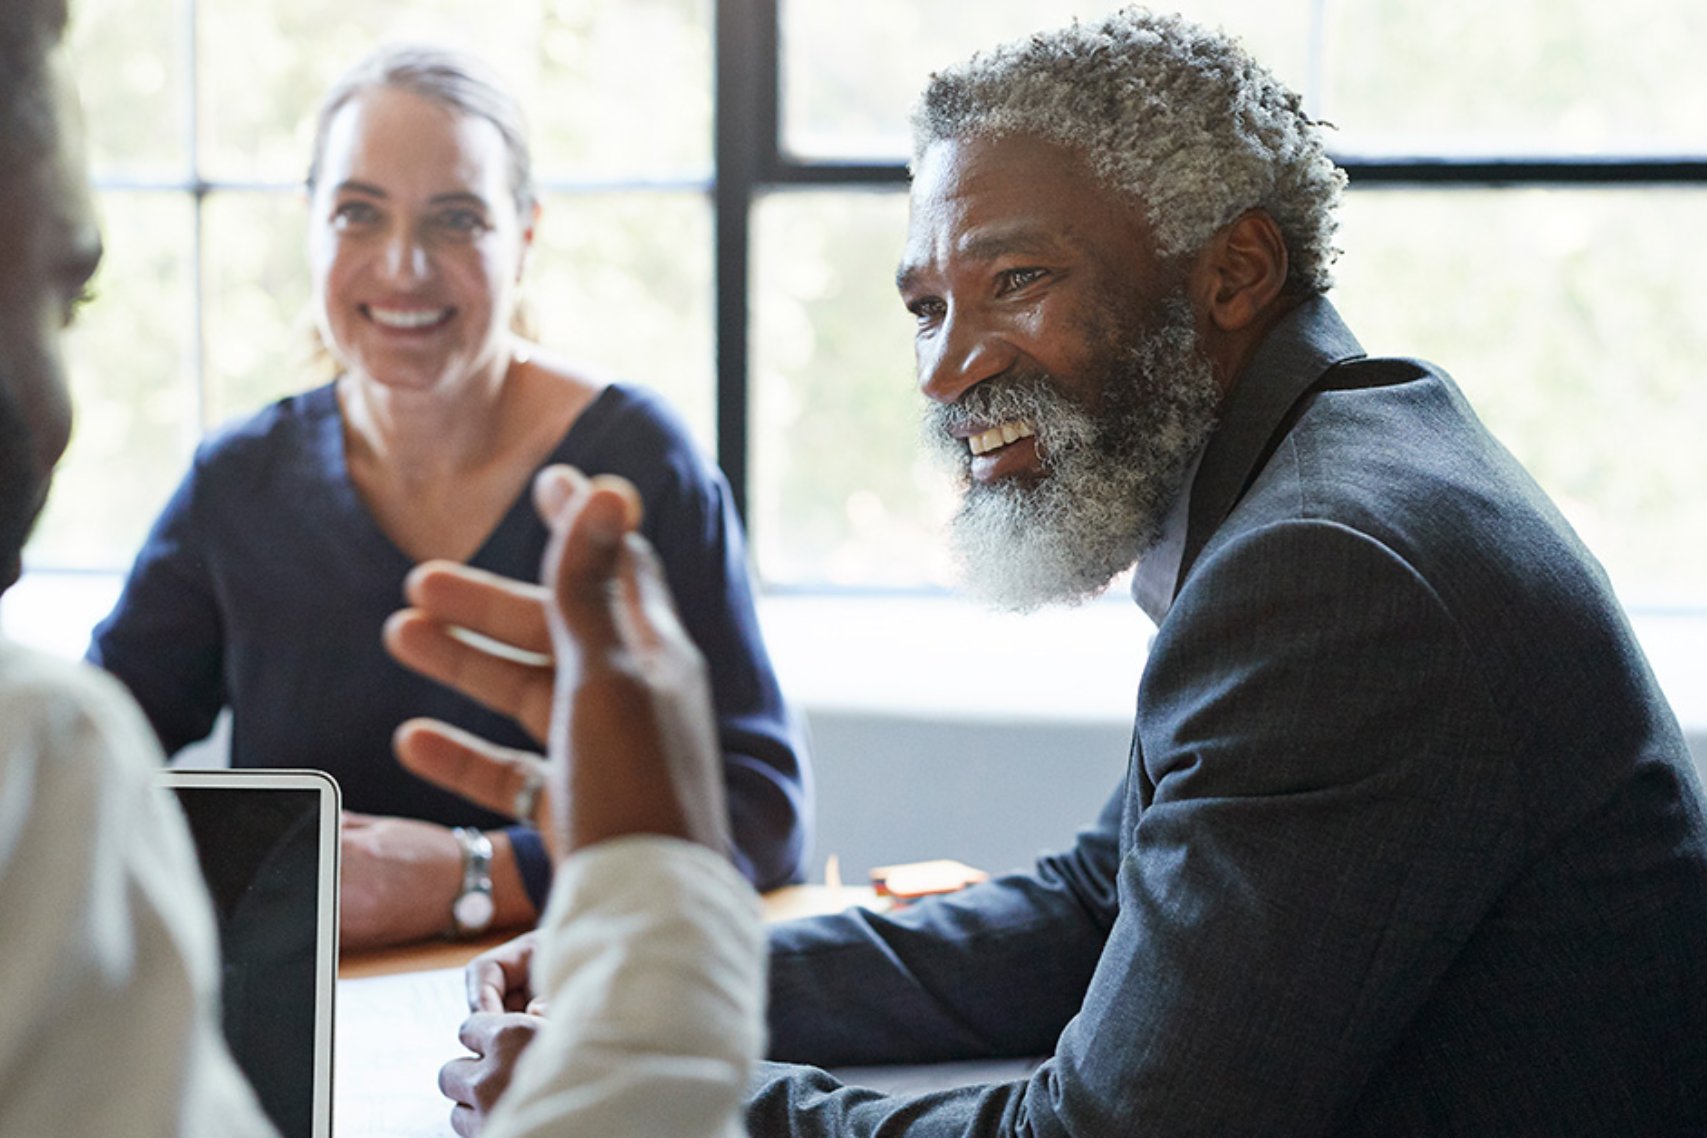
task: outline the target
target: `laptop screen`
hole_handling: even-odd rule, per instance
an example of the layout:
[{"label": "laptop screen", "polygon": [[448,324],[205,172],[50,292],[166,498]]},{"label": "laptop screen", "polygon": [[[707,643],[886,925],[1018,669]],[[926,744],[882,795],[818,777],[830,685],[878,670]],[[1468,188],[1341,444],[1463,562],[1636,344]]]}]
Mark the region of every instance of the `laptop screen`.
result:
[{"label": "laptop screen", "polygon": [[338,794],[335,781],[320,772],[174,770],[163,773],[183,808],[213,902],[221,945],[223,1028],[230,1050],[283,1138],[330,1138],[332,1011],[336,967]]}]

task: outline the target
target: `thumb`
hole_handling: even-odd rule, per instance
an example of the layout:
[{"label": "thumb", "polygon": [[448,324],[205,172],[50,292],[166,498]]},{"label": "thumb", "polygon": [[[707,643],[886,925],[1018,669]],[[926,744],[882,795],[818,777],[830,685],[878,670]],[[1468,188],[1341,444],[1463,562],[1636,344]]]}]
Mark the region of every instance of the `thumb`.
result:
[{"label": "thumb", "polygon": [[619,571],[624,535],[633,528],[638,514],[636,493],[628,483],[613,479],[590,481],[567,467],[543,472],[535,492],[552,534],[541,575],[552,597],[553,634],[566,640],[583,660],[616,652],[621,648],[621,631],[616,613]]}]

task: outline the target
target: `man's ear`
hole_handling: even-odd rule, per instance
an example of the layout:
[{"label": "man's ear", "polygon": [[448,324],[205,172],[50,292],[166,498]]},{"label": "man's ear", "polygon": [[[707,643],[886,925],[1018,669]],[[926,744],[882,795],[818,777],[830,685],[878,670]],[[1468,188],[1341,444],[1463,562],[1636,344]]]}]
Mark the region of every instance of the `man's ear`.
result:
[{"label": "man's ear", "polygon": [[1200,253],[1192,268],[1189,288],[1198,309],[1221,332],[1237,332],[1252,326],[1282,292],[1288,272],[1288,253],[1284,239],[1274,218],[1261,209],[1248,210],[1219,230]]}]

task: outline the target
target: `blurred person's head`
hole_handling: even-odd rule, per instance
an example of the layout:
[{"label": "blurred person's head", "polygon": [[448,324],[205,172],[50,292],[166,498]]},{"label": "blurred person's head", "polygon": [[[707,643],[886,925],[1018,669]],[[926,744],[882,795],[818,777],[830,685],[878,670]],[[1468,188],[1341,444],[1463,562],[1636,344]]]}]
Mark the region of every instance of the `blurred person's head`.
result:
[{"label": "blurred person's head", "polygon": [[80,113],[61,47],[67,16],[65,0],[8,0],[0,10],[0,589],[17,579],[22,549],[44,503],[53,469],[70,439],[71,411],[60,341],[101,255],[83,157]]},{"label": "blurred person's head", "polygon": [[925,434],[962,480],[965,494],[950,535],[973,590],[1005,608],[1092,597],[1154,545],[1192,461],[1213,428],[1219,405],[1262,336],[1289,307],[1329,286],[1336,204],[1344,182],[1299,100],[1231,39],[1173,18],[1130,8],[1098,21],[1028,36],[933,75],[914,110],[912,215],[898,283],[916,320],[919,384],[931,401]]},{"label": "blurred person's head", "polygon": [[523,116],[517,101],[475,60],[447,50],[414,46],[384,47],[354,66],[326,95],[318,115],[308,178],[310,198],[310,254],[316,323],[322,341],[344,371],[389,386],[428,390],[499,372],[511,353],[512,330],[521,330],[519,282],[539,210]]}]

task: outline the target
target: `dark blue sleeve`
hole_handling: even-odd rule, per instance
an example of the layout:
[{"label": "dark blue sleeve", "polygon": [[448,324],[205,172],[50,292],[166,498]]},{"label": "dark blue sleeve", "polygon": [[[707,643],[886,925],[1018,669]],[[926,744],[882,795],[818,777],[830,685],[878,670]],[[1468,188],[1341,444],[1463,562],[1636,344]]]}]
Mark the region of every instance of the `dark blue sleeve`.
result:
[{"label": "dark blue sleeve", "polygon": [[538,831],[529,826],[513,825],[504,830],[509,838],[525,891],[536,912],[543,913],[553,879],[553,868],[542,838]]},{"label": "dark blue sleeve", "polygon": [[801,880],[808,852],[811,811],[809,763],[799,731],[774,675],[757,617],[743,530],[722,472],[703,457],[663,402],[643,390],[624,387],[620,413],[589,421],[577,453],[563,456],[589,473],[616,473],[634,482],[645,504],[642,532],[658,552],[685,629],[707,661],[724,763],[736,866],[759,890]]},{"label": "dark blue sleeve", "polygon": [[663,504],[648,535],[658,550],[687,631],[707,659],[724,759],[735,863],[761,891],[801,879],[807,853],[809,802],[808,772],[798,734],[771,668],[753,602],[741,526],[721,478],[702,489],[704,497]]},{"label": "dark blue sleeve", "polygon": [[208,735],[227,698],[223,673],[225,639],[206,554],[199,544],[196,516],[201,460],[200,453],[154,525],[136,559],[113,611],[95,628],[86,659],[121,679],[141,706],[167,755]]}]

